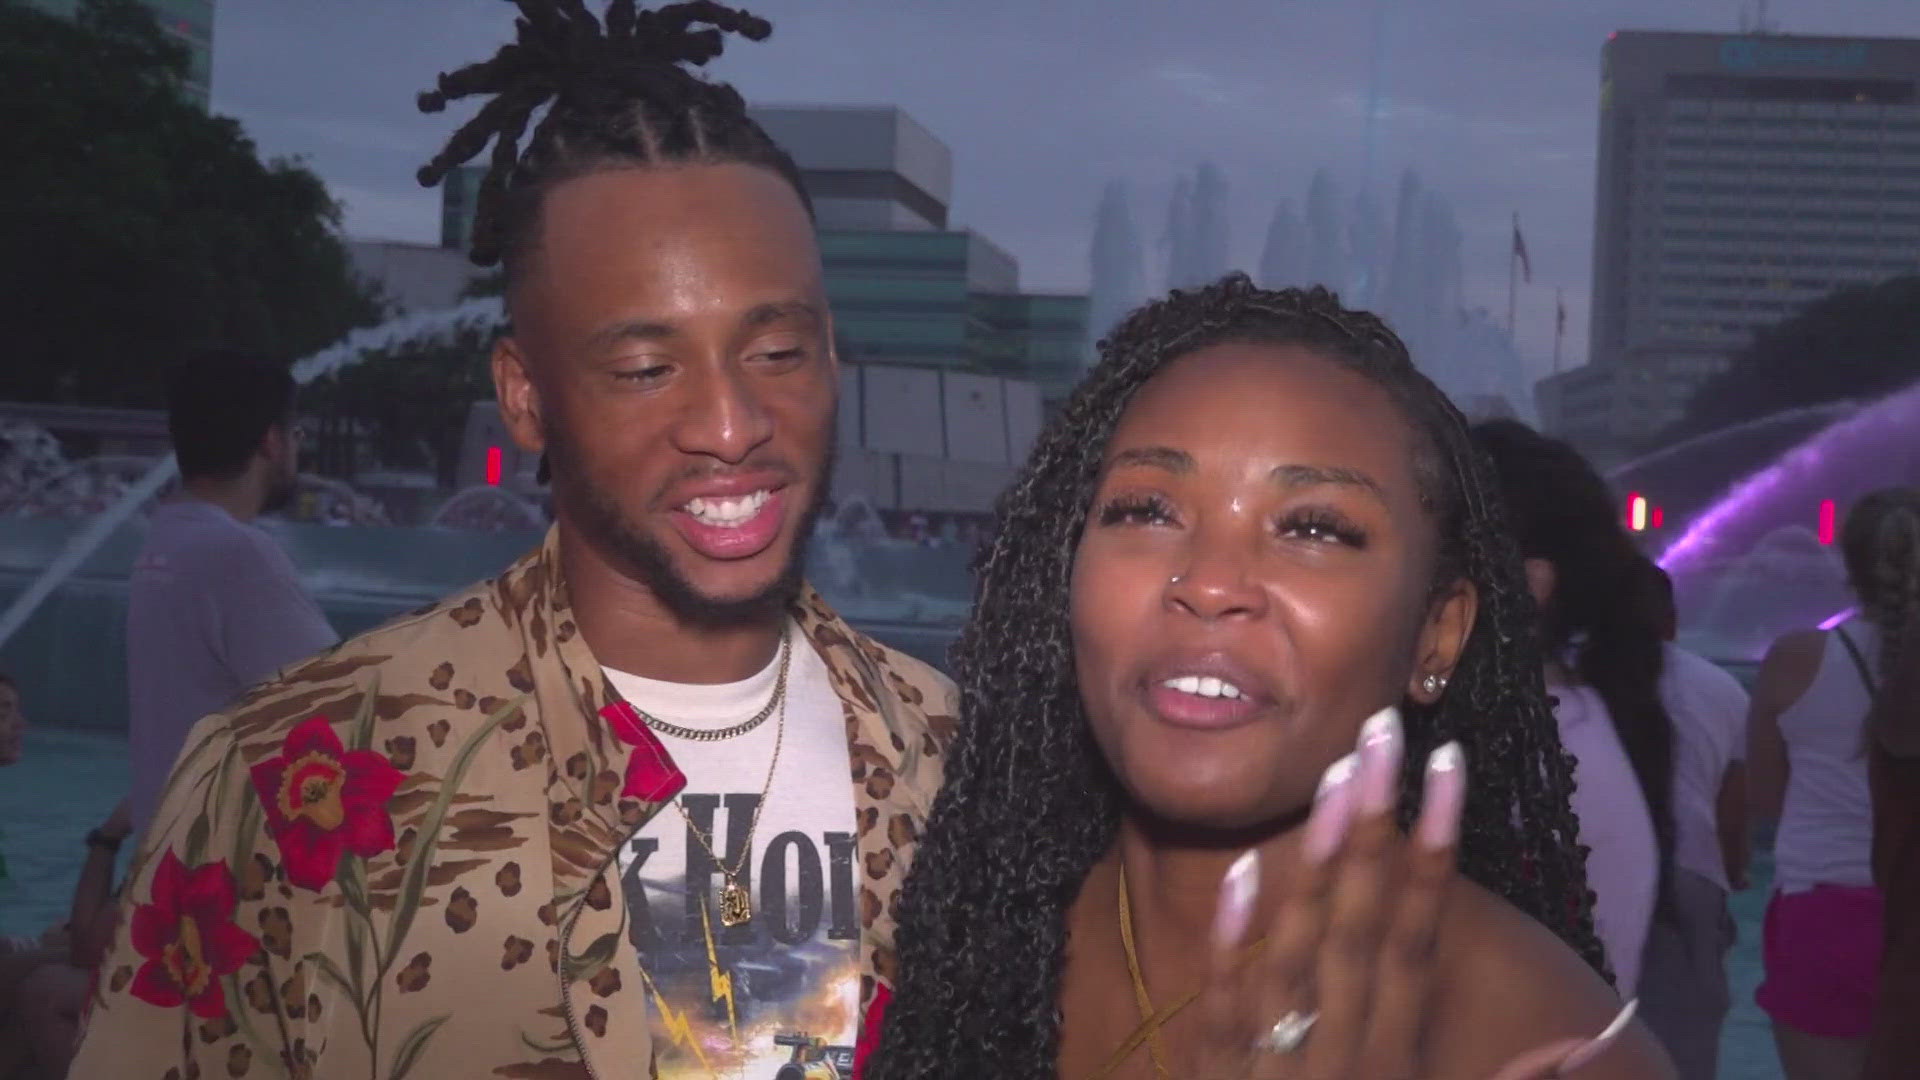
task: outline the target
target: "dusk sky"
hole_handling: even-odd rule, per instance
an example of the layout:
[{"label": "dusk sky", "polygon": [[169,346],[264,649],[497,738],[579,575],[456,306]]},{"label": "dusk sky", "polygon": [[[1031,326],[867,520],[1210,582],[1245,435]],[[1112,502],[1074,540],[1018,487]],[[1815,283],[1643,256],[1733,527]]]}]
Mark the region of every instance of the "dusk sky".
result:
[{"label": "dusk sky", "polygon": [[[759,104],[897,104],[951,147],[955,162],[954,224],[976,229],[1016,255],[1027,289],[1083,291],[1095,203],[1106,180],[1129,181],[1137,228],[1151,242],[1161,235],[1173,178],[1204,160],[1219,164],[1231,182],[1234,262],[1252,270],[1279,197],[1302,203],[1314,168],[1334,169],[1349,201],[1367,174],[1366,106],[1375,69],[1376,27],[1385,27],[1372,184],[1389,211],[1400,172],[1410,166],[1455,205],[1464,231],[1468,303],[1505,315],[1511,215],[1519,212],[1535,271],[1520,300],[1519,341],[1539,375],[1551,370],[1554,289],[1564,288],[1568,312],[1567,367],[1585,358],[1600,46],[1613,29],[1737,30],[1743,5],[1736,0],[759,0],[743,5],[774,22],[773,38],[759,45],[735,39],[712,71]],[[241,121],[266,154],[303,156],[345,205],[349,236],[437,242],[439,193],[417,187],[412,174],[471,108],[422,117],[412,103],[437,72],[486,57],[512,34],[513,4],[495,0],[219,0],[212,107]],[[1912,0],[1774,0],[1770,16],[1783,32],[1885,36],[1920,35],[1920,4]],[[1163,283],[1149,251],[1149,282]]]}]

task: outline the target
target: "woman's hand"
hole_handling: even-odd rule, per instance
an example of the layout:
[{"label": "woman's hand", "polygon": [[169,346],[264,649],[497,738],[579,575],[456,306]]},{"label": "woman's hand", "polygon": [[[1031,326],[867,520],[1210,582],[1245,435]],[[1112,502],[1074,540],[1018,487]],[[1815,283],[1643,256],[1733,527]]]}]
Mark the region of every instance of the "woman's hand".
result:
[{"label": "woman's hand", "polygon": [[[1443,745],[1428,760],[1422,813],[1411,838],[1401,836],[1392,819],[1404,744],[1397,711],[1388,708],[1363,724],[1358,751],[1327,769],[1302,839],[1299,865],[1283,876],[1286,889],[1260,950],[1242,949],[1261,877],[1257,852],[1247,852],[1223,882],[1209,986],[1201,1002],[1205,1057],[1191,1074],[1200,1080],[1416,1080],[1429,1075],[1422,1059],[1423,1028],[1430,1011],[1436,932],[1455,869],[1455,849],[1465,797],[1465,763],[1458,744]],[[1633,1006],[1595,1039],[1555,1042],[1521,1055],[1488,1080],[1539,1080],[1563,1075],[1590,1060],[1614,1040],[1632,1011]]]}]

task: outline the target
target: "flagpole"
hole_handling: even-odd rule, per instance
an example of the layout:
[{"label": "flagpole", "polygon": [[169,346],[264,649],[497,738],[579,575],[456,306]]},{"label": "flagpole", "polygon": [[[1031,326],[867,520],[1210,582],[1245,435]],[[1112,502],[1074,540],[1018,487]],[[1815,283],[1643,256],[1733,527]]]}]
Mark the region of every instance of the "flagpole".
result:
[{"label": "flagpole", "polygon": [[1564,336],[1565,318],[1563,289],[1556,289],[1556,331],[1554,347],[1554,359],[1553,363],[1555,375],[1561,372],[1562,341]]},{"label": "flagpole", "polygon": [[[1508,319],[1510,339],[1517,340],[1515,319],[1516,315],[1518,274],[1520,253],[1518,244],[1510,240],[1509,308]],[[1519,235],[1518,215],[1516,211],[1513,218],[1513,235],[1516,239]]]}]

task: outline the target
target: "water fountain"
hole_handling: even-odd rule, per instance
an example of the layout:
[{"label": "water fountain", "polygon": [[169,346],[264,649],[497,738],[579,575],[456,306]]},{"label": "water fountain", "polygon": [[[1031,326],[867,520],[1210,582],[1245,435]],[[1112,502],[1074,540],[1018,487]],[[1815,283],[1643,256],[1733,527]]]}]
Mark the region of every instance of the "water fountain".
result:
[{"label": "water fountain", "polygon": [[1344,235],[1339,220],[1340,212],[1337,186],[1330,172],[1323,168],[1316,172],[1311,182],[1306,204],[1306,221],[1308,248],[1307,280],[1297,284],[1324,284],[1331,288],[1338,288],[1348,281]]},{"label": "water fountain", "polygon": [[1305,229],[1291,199],[1282,198],[1278,204],[1266,235],[1260,266],[1259,281],[1264,288],[1276,289],[1300,283],[1306,278]]},{"label": "water fountain", "polygon": [[1143,249],[1131,212],[1128,188],[1124,181],[1112,181],[1106,186],[1096,215],[1095,230],[1090,252],[1090,284],[1088,330],[1089,346],[1104,337],[1131,308],[1145,297]]},{"label": "water fountain", "polygon": [[1668,520],[1679,522],[1702,510],[1760,463],[1771,462],[1795,446],[1859,409],[1858,401],[1839,401],[1787,410],[1694,436],[1617,466],[1608,472],[1608,478],[1619,491],[1640,491],[1664,508]]},{"label": "water fountain", "polygon": [[1875,403],[1861,407],[1801,443],[1771,465],[1744,479],[1702,514],[1660,556],[1661,564],[1674,574],[1684,573],[1697,566],[1734,557],[1752,549],[1761,537],[1785,525],[1814,523],[1821,501],[1832,500],[1841,508],[1876,488],[1920,481],[1920,382]]},{"label": "water fountain", "polygon": [[1835,549],[1820,543],[1815,531],[1803,525],[1789,525],[1764,533],[1748,552],[1710,564],[1702,564],[1675,576],[1676,604],[1685,617],[1679,643],[1695,652],[1726,661],[1757,661],[1775,638],[1789,630],[1817,626],[1852,604],[1843,566]]},{"label": "water fountain", "polygon": [[449,498],[429,519],[427,527],[477,532],[538,531],[546,526],[546,516],[541,506],[533,501],[501,487],[483,484],[468,487]]},{"label": "water fountain", "polygon": [[[83,529],[74,534],[17,599],[0,616],[0,647],[4,647],[46,598],[139,509],[162,492],[177,476],[176,461],[169,454],[124,488],[116,500],[106,506]],[[374,327],[353,331],[344,340],[294,364],[291,370],[297,383],[302,385],[347,365],[358,362],[371,350],[388,347],[400,341],[446,334],[475,325],[496,326],[505,318],[499,299],[482,297],[442,311],[408,314]]]},{"label": "water fountain", "polygon": [[390,524],[385,507],[342,481],[310,474],[302,474],[299,479],[299,490],[295,500],[300,520],[336,527],[357,526],[384,526]]},{"label": "water fountain", "polygon": [[1794,628],[1819,625],[1851,604],[1836,551],[1817,534],[1821,503],[1831,500],[1839,517],[1859,497],[1877,488],[1920,482],[1920,382],[1860,408],[1831,406],[1839,417],[1765,467],[1737,483],[1693,521],[1658,558],[1673,577],[1687,632],[1706,648],[1730,659],[1754,659],[1774,636]]}]

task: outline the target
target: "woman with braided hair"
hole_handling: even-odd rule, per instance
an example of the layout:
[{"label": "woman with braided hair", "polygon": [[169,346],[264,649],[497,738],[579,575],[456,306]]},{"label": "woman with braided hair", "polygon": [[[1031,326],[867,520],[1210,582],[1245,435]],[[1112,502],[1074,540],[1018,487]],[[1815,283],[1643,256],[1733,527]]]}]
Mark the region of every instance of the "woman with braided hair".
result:
[{"label": "woman with braided hair", "polygon": [[865,1074],[871,1080],[950,1078],[1448,1078],[1669,1076],[1662,1054],[1606,986],[1568,800],[1570,773],[1543,690],[1533,608],[1492,486],[1459,414],[1376,317],[1343,308],[1325,289],[1265,291],[1239,275],[1141,307],[1102,344],[1102,360],[1047,429],[999,507],[997,533],[979,558],[975,609],[954,653],[963,711],[946,776],[900,905],[897,976]]},{"label": "woman with braided hair", "polygon": [[1867,621],[1879,629],[1878,679],[1868,726],[1869,784],[1873,814],[1872,877],[1885,899],[1879,982],[1863,1080],[1893,1080],[1910,1076],[1920,1056],[1920,1029],[1913,1021],[1920,1013],[1920,488],[1883,489],[1863,498],[1849,515],[1843,542],[1852,581]]},{"label": "woman with braided hair", "polygon": [[[1902,744],[1892,718],[1913,709],[1911,677],[1902,677],[1920,608],[1920,495],[1904,488],[1869,493],[1850,508],[1839,542],[1850,588],[1861,603],[1857,614],[1827,629],[1786,633],[1769,648],[1756,677],[1749,715],[1749,796],[1758,820],[1775,823],[1774,886],[1763,928],[1764,979],[1755,996],[1770,1018],[1787,1080],[1854,1080],[1863,1074],[1876,1014],[1893,1022],[1881,1025],[1882,1051],[1912,1046],[1913,1007],[1912,974],[1881,971],[1883,949],[1896,944],[1912,966],[1912,873],[1909,868],[1905,911],[1897,911],[1882,890],[1879,870],[1892,867],[1875,855],[1914,842],[1898,814],[1875,820],[1903,795],[1889,782],[1899,765],[1888,751],[1915,752],[1920,744]],[[1914,1062],[1909,1052],[1878,1060],[1871,1077],[1911,1076]],[[1885,977],[1903,1000],[1882,1005],[1877,1000]],[[1875,779],[1886,799],[1875,808]]]}]

